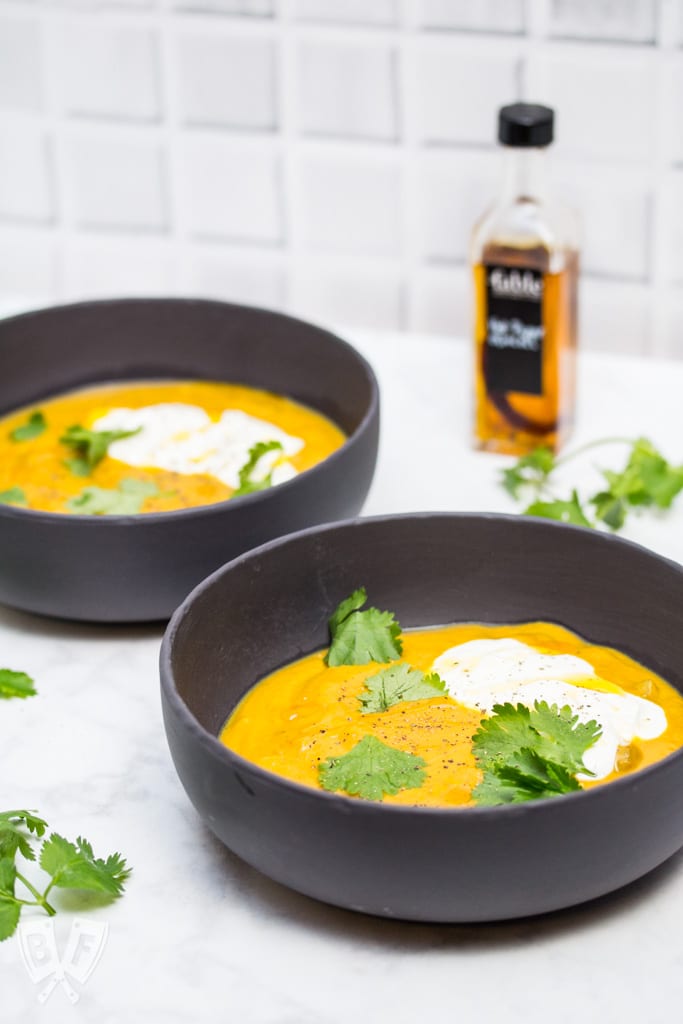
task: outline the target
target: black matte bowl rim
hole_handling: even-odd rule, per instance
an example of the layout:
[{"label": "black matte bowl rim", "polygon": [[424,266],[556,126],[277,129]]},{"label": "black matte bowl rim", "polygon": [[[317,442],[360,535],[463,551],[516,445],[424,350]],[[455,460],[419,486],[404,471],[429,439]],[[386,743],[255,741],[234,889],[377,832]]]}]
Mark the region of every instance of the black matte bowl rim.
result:
[{"label": "black matte bowl rim", "polygon": [[[365,522],[378,524],[400,520],[450,519],[455,523],[476,518],[501,524],[520,521],[520,515],[462,512],[420,512],[414,513],[357,518],[308,528],[268,542],[239,556],[213,572],[192,590],[170,619],[162,641],[160,653],[160,673],[162,693],[182,725],[203,747],[228,768],[243,772],[247,771],[269,785],[286,793],[298,794],[354,809],[354,813],[369,814],[415,815],[436,818],[456,816],[465,822],[470,816],[485,817],[543,814],[549,806],[556,807],[556,798],[543,798],[516,804],[464,807],[430,807],[384,803],[380,801],[364,800],[307,786],[264,769],[228,748],[198,721],[176,689],[172,660],[172,652],[176,635],[195,600],[212,586],[215,580],[246,561],[255,560],[297,539],[320,535],[342,529],[361,528]],[[644,778],[653,779],[673,762],[683,762],[683,746],[653,764],[601,786],[562,795],[563,804],[576,801],[605,800],[618,787],[622,790],[635,786]],[[537,526],[565,533],[589,533],[604,542],[644,553],[654,560],[683,574],[683,566],[634,542],[586,528],[539,518]]]},{"label": "black matte bowl rim", "polygon": [[[370,387],[370,401],[361,421],[351,434],[346,435],[342,445],[318,463],[294,477],[271,488],[209,504],[161,512],[127,515],[108,515],[96,516],[29,509],[0,503],[0,518],[4,516],[48,524],[64,520],[77,521],[87,528],[110,528],[117,525],[136,526],[167,522],[190,517],[197,519],[223,513],[236,502],[240,504],[267,503],[276,495],[297,486],[302,477],[310,478],[340,459],[366,431],[379,412],[379,387],[376,376],[369,362],[353,345],[324,328],[319,327],[328,334],[326,342],[335,344],[345,351],[362,368]],[[166,303],[168,299],[159,298],[135,299],[128,297],[79,302],[41,308],[2,319],[0,329],[6,324],[55,310],[100,307],[104,308],[128,302]],[[267,311],[306,329],[314,325],[299,318],[275,311]],[[204,300],[177,296],[169,301],[200,303]],[[261,307],[253,307],[261,313]]]}]

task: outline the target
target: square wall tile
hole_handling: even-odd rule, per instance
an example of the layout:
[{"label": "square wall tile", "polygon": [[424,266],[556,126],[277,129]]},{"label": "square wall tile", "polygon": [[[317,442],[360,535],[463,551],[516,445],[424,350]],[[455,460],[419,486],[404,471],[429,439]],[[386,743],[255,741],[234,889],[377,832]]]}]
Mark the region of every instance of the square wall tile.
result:
[{"label": "square wall tile", "polygon": [[657,24],[657,6],[655,0],[550,0],[549,31],[551,36],[562,38],[653,44],[656,38]]},{"label": "square wall tile", "polygon": [[55,240],[43,231],[21,227],[13,228],[4,223],[0,232],[0,293],[4,297],[20,298],[26,297],[44,301],[53,301],[57,294],[57,257]]},{"label": "square wall tile", "polygon": [[193,237],[234,239],[257,244],[279,244],[283,238],[283,226],[281,202],[281,170],[279,157],[269,148],[245,145],[221,138],[185,138],[178,147],[178,154],[181,182],[182,220]]},{"label": "square wall tile", "polygon": [[161,111],[158,58],[158,40],[152,30],[104,25],[92,19],[59,20],[54,27],[59,64],[60,86],[64,110],[69,114],[82,116],[151,121],[159,119]]},{"label": "square wall tile", "polygon": [[176,43],[178,109],[182,122],[188,125],[210,125],[260,130],[273,130],[276,125],[275,47],[271,40],[233,35],[188,33],[177,38]]},{"label": "square wall tile", "polygon": [[79,227],[117,230],[133,228],[145,231],[163,231],[167,225],[167,215],[162,151],[159,146],[142,138],[138,141],[86,136],[68,138],[65,147],[65,162],[74,220]]},{"label": "square wall tile", "polygon": [[666,263],[665,272],[668,281],[683,285],[683,170],[672,173],[664,185],[663,200],[666,205],[666,230],[668,234],[664,241],[664,249],[666,256]]},{"label": "square wall tile", "polygon": [[664,353],[668,358],[683,359],[683,287],[672,291],[668,296],[664,335]]},{"label": "square wall tile", "polygon": [[200,13],[206,13],[225,14],[250,17],[272,17],[276,9],[276,0],[162,0],[165,6],[171,9]]},{"label": "square wall tile", "polygon": [[447,0],[418,0],[418,23],[422,28],[480,32],[521,34],[525,27],[524,4],[522,0]]},{"label": "square wall tile", "polygon": [[530,58],[529,71],[530,83],[529,100],[548,104],[556,109],[556,144],[558,152],[574,156],[585,156],[603,160],[648,161],[654,148],[655,67],[646,54],[635,52],[618,52],[593,56],[590,51],[546,53]]},{"label": "square wall tile", "polygon": [[306,40],[299,43],[297,50],[297,71],[299,126],[303,134],[394,141],[397,136],[397,84],[395,70],[395,53],[389,46]]},{"label": "square wall tile", "polygon": [[470,238],[475,224],[494,200],[498,191],[501,172],[501,156],[497,151],[445,153],[440,151],[422,154],[412,171],[411,185],[416,213],[416,242],[420,257],[427,262],[462,262],[468,259]]},{"label": "square wall tile", "polygon": [[[683,119],[680,114],[683,109],[683,54],[666,70],[666,93],[668,101],[668,108],[665,115],[666,119],[666,133],[667,155],[671,161],[683,166]],[[682,16],[682,30],[683,28],[683,14]]]},{"label": "square wall tile", "polygon": [[651,336],[651,321],[649,295],[647,286],[607,281],[598,281],[582,276],[579,287],[579,348],[583,349],[637,355],[645,354],[650,346]]},{"label": "square wall tile", "polygon": [[580,221],[581,251],[581,266],[584,271],[608,276],[644,280],[648,278],[651,268],[652,195],[649,184],[640,176],[629,175],[623,167],[559,161],[550,170],[555,194],[577,211]]},{"label": "square wall tile", "polygon": [[351,23],[366,25],[391,26],[396,25],[398,18],[397,0],[293,0],[293,12],[296,18],[303,21],[338,23]]},{"label": "square wall tile", "polygon": [[419,269],[411,278],[409,330],[470,339],[472,335],[473,313],[473,292],[470,269],[463,267],[430,267]]},{"label": "square wall tile", "polygon": [[425,39],[415,53],[414,95],[411,110],[415,120],[414,131],[418,138],[425,143],[449,143],[494,144],[497,136],[497,114],[501,106],[515,101],[519,95],[519,77],[520,61],[514,53],[464,50],[461,46],[433,46]]},{"label": "square wall tile", "polygon": [[163,296],[172,292],[172,258],[168,242],[133,235],[119,238],[89,238],[70,240],[66,247],[64,258],[64,289],[68,299],[128,296]]},{"label": "square wall tile", "polygon": [[0,152],[5,155],[0,161],[0,217],[46,224],[54,219],[55,207],[51,178],[51,152],[48,140],[44,132],[32,123],[0,123]]},{"label": "square wall tile", "polygon": [[272,308],[282,308],[285,302],[285,274],[281,258],[268,259],[269,254],[262,251],[239,254],[233,251],[225,252],[218,246],[200,246],[194,245],[183,253],[181,283],[183,292],[192,295]]},{"label": "square wall tile", "polygon": [[400,167],[396,162],[364,159],[352,160],[309,155],[301,159],[296,182],[300,191],[298,206],[301,222],[298,226],[303,241],[312,248],[373,254],[386,257],[399,256],[402,236],[401,182]]},{"label": "square wall tile", "polygon": [[289,307],[294,314],[331,326],[358,326],[395,330],[402,326],[402,287],[398,272],[371,266],[327,266],[317,262],[294,267],[291,277],[291,296]]},{"label": "square wall tile", "polygon": [[0,109],[22,111],[37,111],[41,109],[43,101],[42,34],[41,23],[36,19],[1,17],[0,22]]}]

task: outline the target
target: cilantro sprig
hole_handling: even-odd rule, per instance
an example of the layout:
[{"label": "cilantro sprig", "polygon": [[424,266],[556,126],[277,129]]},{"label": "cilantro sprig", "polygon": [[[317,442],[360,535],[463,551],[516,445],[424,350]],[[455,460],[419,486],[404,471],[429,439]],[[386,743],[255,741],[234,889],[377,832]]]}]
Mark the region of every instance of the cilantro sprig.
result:
[{"label": "cilantro sprig", "polygon": [[421,787],[426,777],[426,763],[423,758],[390,746],[370,735],[366,735],[345,755],[329,758],[318,767],[320,786],[329,791],[339,791],[368,800],[382,800],[385,795],[394,795],[402,790]]},{"label": "cilantro sprig", "polygon": [[8,435],[13,442],[24,442],[32,440],[41,435],[47,428],[47,422],[43,413],[41,410],[36,410],[30,414],[25,422],[13,430]]},{"label": "cilantro sprig", "polygon": [[35,696],[37,692],[34,685],[34,680],[26,673],[4,668],[0,668],[0,699],[20,698],[24,699],[28,697]]},{"label": "cilantro sprig", "polygon": [[66,504],[70,512],[82,515],[130,515],[139,513],[146,498],[158,496],[160,492],[153,482],[131,478],[121,479],[116,489],[107,489],[90,485]]},{"label": "cilantro sprig", "polygon": [[141,427],[131,430],[94,431],[79,425],[71,425],[60,438],[60,443],[72,449],[75,457],[65,462],[73,474],[80,476],[89,476],[106,455],[111,444],[115,442],[139,434]]},{"label": "cilantro sprig", "polygon": [[15,486],[0,492],[0,504],[27,506],[27,501],[26,494],[22,488]]},{"label": "cilantro sprig", "polygon": [[364,665],[371,662],[386,663],[398,659],[402,653],[401,628],[392,612],[379,610],[373,607],[361,610],[368,599],[366,589],[362,586],[340,603],[329,620],[331,643],[325,661],[328,666],[351,665]]},{"label": "cilantro sprig", "polygon": [[398,703],[417,701],[445,695],[446,683],[435,673],[427,674],[405,663],[401,663],[382,670],[365,680],[365,692],[358,697],[362,707],[362,714],[384,712]]},{"label": "cilantro sprig", "polygon": [[[549,448],[539,447],[502,472],[501,484],[515,500],[534,499],[523,509],[523,514],[544,517],[588,527],[605,527],[616,532],[623,527],[630,513],[641,508],[668,509],[683,488],[683,465],[671,464],[646,437],[635,439],[611,438],[593,442],[557,458]],[[558,497],[552,486],[556,469],[590,449],[616,443],[629,445],[629,451],[625,466],[619,471],[602,469],[605,484],[598,492],[583,498],[575,488],[568,499]]]},{"label": "cilantro sprig", "polygon": [[238,471],[239,486],[233,493],[231,497],[237,497],[263,490],[272,486],[272,470],[262,478],[257,480],[253,477],[263,456],[272,451],[283,451],[282,443],[276,440],[258,442],[249,449],[248,458],[244,465]]},{"label": "cilantro sprig", "polygon": [[[97,858],[90,843],[81,836],[72,842],[53,831],[40,845],[38,863],[49,879],[42,892],[23,874],[17,861],[19,856],[30,862],[36,862],[36,853],[33,844],[44,836],[48,827],[47,822],[33,811],[21,810],[0,811],[0,941],[10,937],[15,931],[24,907],[39,907],[52,917],[58,912],[48,898],[53,889],[72,889],[95,895],[101,899],[112,900],[122,895],[131,870],[118,852],[103,859]],[[21,886],[20,895],[17,891],[17,883]]]},{"label": "cilantro sprig", "polygon": [[477,765],[483,771],[483,778],[471,794],[477,804],[490,806],[555,796],[581,789],[576,774],[590,775],[583,762],[584,754],[603,733],[597,721],[581,723],[568,705],[561,708],[537,700],[532,710],[522,704],[513,705],[509,703],[494,706],[492,715],[482,721],[473,738],[473,751]]}]

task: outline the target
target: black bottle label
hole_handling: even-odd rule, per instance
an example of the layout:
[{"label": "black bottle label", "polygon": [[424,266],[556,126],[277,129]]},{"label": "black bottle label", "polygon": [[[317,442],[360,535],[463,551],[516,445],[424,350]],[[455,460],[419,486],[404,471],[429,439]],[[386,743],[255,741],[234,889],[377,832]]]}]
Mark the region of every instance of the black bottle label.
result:
[{"label": "black bottle label", "polygon": [[487,325],[484,358],[484,373],[488,392],[518,392],[536,395],[542,395],[542,365],[544,330],[542,313],[544,284],[542,273],[534,269],[486,264]]}]

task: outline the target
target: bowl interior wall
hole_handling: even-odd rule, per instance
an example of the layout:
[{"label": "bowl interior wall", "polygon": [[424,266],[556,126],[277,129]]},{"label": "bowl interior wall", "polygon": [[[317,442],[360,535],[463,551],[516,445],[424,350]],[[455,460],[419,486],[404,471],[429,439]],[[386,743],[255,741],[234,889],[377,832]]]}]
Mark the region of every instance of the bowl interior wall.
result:
[{"label": "bowl interior wall", "polygon": [[3,371],[0,377],[0,411],[5,412],[67,390],[94,383],[130,379],[177,378],[226,380],[281,392],[324,413],[350,435],[359,425],[372,402],[371,382],[360,359],[349,359],[350,348],[324,330],[279,314],[217,302],[181,300],[117,300],[58,307],[6,320],[0,325]]},{"label": "bowl interior wall", "polygon": [[255,682],[276,668],[328,644],[327,618],[338,602],[359,586],[367,586],[370,604],[393,610],[404,628],[456,622],[514,623],[542,619],[565,625],[592,642],[612,646],[644,663],[683,692],[683,632],[680,628],[680,609],[683,604],[683,573],[680,568],[641,549],[604,536],[523,518],[447,515],[369,520],[298,535],[224,567],[196,594],[178,625],[173,651],[174,674],[179,693],[197,720],[215,735],[234,706]]}]

